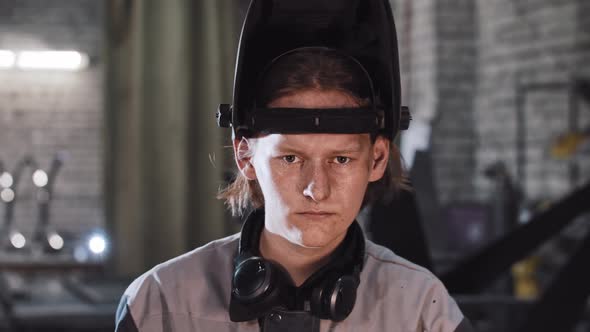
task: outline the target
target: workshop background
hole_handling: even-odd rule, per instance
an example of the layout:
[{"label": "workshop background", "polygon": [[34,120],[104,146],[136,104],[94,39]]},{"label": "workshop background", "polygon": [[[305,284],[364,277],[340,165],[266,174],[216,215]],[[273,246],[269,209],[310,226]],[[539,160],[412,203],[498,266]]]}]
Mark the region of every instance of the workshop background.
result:
[{"label": "workshop background", "polygon": [[[235,171],[228,130],[217,128],[214,116],[219,103],[230,103],[236,48],[248,0],[0,0],[0,331],[112,331],[118,299],[131,280],[158,263],[240,229],[239,219],[232,218],[216,195]],[[479,331],[590,331],[589,283],[590,269],[583,263],[589,260],[590,154],[590,1],[580,0],[391,0],[399,41],[403,102],[412,112],[411,128],[398,139],[415,192],[401,196],[389,206],[369,206],[359,218],[369,237],[437,273]]]}]

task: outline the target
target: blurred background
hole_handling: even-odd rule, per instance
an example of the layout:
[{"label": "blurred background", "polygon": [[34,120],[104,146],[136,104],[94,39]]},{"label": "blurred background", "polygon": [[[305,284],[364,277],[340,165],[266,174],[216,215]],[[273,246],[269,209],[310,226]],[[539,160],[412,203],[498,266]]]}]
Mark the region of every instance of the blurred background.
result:
[{"label": "blurred background", "polygon": [[[0,0],[0,331],[111,331],[114,327],[114,314],[120,296],[131,280],[158,263],[240,229],[240,221],[231,217],[215,194],[235,172],[228,131],[217,128],[214,116],[219,103],[231,103],[234,61],[240,29],[249,1],[245,0]],[[442,279],[478,331],[590,331],[590,266],[589,216],[590,188],[590,2],[583,0],[391,0],[399,41],[403,96],[414,117],[409,129],[398,140],[415,192],[398,195],[391,204],[368,206],[359,217],[369,238],[432,270]]]}]

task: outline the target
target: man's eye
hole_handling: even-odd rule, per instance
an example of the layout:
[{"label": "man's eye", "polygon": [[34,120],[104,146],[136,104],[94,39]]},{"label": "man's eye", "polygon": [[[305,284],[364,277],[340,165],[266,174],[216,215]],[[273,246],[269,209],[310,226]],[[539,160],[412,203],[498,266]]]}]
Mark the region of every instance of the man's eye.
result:
[{"label": "man's eye", "polygon": [[350,158],[349,157],[339,156],[335,158],[335,161],[339,164],[347,164],[350,160]]},{"label": "man's eye", "polygon": [[294,155],[286,155],[288,156],[283,156],[283,160],[288,163],[293,163],[297,161],[297,157]]}]

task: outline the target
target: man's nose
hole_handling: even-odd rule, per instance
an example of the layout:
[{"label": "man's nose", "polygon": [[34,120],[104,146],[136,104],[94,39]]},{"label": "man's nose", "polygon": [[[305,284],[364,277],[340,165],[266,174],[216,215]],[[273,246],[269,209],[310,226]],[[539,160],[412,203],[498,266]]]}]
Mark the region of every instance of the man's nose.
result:
[{"label": "man's nose", "polygon": [[305,186],[303,191],[303,195],[311,199],[316,202],[319,202],[328,198],[330,194],[330,190],[329,177],[327,166],[318,163],[316,164],[309,164],[304,166],[305,178]]}]

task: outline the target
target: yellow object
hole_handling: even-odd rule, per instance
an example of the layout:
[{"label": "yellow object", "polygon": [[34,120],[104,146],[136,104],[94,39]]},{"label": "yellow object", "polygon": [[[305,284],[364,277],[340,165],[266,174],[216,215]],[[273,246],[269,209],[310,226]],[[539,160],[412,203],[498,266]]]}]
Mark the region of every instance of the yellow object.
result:
[{"label": "yellow object", "polygon": [[588,134],[577,132],[569,133],[559,136],[551,148],[551,154],[554,158],[561,159],[565,159],[569,158],[576,152],[578,148],[585,140],[589,138]]},{"label": "yellow object", "polygon": [[538,297],[540,292],[538,282],[535,274],[538,266],[539,260],[537,257],[531,257],[514,264],[511,268],[514,282],[514,294],[517,299],[533,299]]}]

